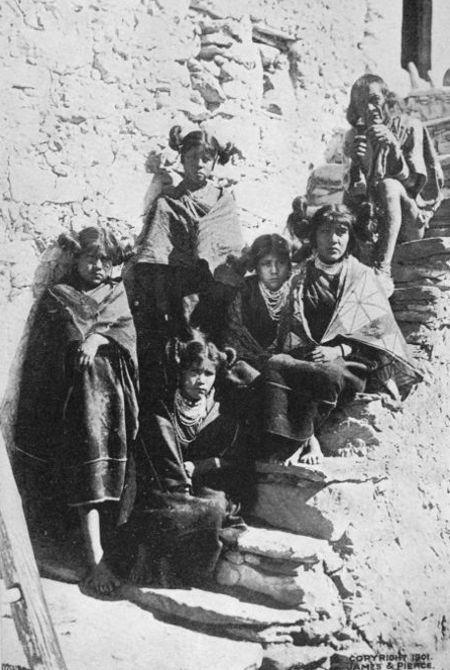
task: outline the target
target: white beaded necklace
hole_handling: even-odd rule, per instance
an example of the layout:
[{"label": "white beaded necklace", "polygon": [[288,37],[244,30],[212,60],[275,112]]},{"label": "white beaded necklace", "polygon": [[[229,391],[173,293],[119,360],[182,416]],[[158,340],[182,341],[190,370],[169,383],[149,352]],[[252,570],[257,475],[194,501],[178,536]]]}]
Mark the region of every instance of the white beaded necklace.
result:
[{"label": "white beaded necklace", "polygon": [[315,267],[319,270],[329,275],[334,276],[340,273],[344,264],[344,259],[339,260],[335,263],[327,264],[320,260],[318,256],[315,256],[314,263]]},{"label": "white beaded necklace", "polygon": [[198,401],[190,401],[183,396],[179,389],[175,390],[174,407],[175,430],[179,438],[183,441],[191,442],[195,439],[207,414],[207,400],[206,396],[202,396]]},{"label": "white beaded necklace", "polygon": [[277,291],[273,291],[268,288],[259,280],[259,289],[264,301],[270,317],[274,321],[279,321],[281,313],[286,301],[289,291],[289,283],[287,280]]}]

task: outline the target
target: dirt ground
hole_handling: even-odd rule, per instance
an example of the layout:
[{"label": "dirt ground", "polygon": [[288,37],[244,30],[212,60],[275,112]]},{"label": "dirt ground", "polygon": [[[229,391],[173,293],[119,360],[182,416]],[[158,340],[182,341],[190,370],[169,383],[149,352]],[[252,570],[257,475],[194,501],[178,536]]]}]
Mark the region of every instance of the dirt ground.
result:
[{"label": "dirt ground", "polygon": [[[255,670],[260,667],[262,660],[262,648],[256,643],[240,642],[193,631],[158,620],[154,615],[126,601],[104,601],[83,595],[77,585],[42,579],[43,587],[68,670],[212,670]],[[19,643],[9,609],[4,607],[1,622],[1,660],[3,665],[29,667]]]}]

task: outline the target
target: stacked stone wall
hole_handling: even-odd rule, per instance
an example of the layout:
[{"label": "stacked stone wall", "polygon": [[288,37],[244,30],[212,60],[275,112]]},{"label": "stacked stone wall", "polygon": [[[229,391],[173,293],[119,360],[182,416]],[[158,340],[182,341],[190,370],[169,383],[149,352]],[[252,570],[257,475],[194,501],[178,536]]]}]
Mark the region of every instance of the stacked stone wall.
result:
[{"label": "stacked stone wall", "polygon": [[[166,147],[168,129],[175,122],[212,120],[223,135],[234,140],[243,155],[218,175],[235,186],[247,241],[263,230],[282,229],[293,197],[304,191],[309,170],[333,153],[335,130],[343,127],[349,85],[366,67],[377,68],[375,54],[391,55],[395,65],[390,72],[401,72],[392,39],[384,39],[398,22],[398,12],[383,0],[374,12],[371,1],[345,0],[337,6],[324,0],[252,0],[248,2],[201,0],[129,0],[101,0],[92,4],[79,0],[25,0],[1,5],[1,64],[3,87],[0,130],[4,158],[0,171],[1,209],[0,300],[6,331],[0,368],[4,380],[32,301],[38,260],[61,230],[102,223],[131,238],[140,227],[144,198],[157,158]],[[40,271],[37,286],[42,287],[49,277]],[[374,50],[375,43],[385,46]]]}]

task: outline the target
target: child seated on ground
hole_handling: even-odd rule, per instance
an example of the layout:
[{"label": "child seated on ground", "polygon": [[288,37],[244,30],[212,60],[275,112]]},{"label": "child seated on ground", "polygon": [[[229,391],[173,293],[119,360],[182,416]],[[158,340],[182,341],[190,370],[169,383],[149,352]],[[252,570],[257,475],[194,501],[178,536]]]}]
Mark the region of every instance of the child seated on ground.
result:
[{"label": "child seated on ground", "polygon": [[257,370],[261,370],[264,363],[274,351],[277,339],[279,322],[289,291],[289,279],[291,272],[290,249],[289,243],[278,234],[265,234],[256,238],[252,244],[248,254],[248,269],[254,273],[244,279],[243,284],[229,309],[226,327],[223,340],[225,344],[235,349],[239,360],[245,361]]},{"label": "child seated on ground", "polygon": [[122,249],[112,233],[96,227],[88,227],[75,236],[61,235],[58,241],[62,248],[73,255],[73,269],[60,283],[48,289],[38,308],[24,366],[16,432],[17,443],[26,468],[30,469],[39,463],[47,473],[35,495],[48,495],[49,482],[53,477],[56,485],[61,488],[68,505],[78,511],[85,543],[88,567],[84,583],[102,594],[109,594],[119,583],[105,560],[102,542],[106,523],[116,524],[129,476],[129,455],[138,427],[136,339],[135,331],[125,292],[121,280],[111,278],[112,266],[123,261]]},{"label": "child seated on ground", "polygon": [[229,485],[231,481],[236,485],[232,467],[240,456],[241,440],[239,424],[235,418],[223,410],[215,395],[215,383],[218,372],[233,361],[234,351],[221,352],[198,332],[194,339],[186,343],[175,341],[172,354],[177,373],[176,387],[167,400],[160,400],[154,412],[148,415],[142,406],[142,421],[137,458],[138,485],[136,506],[129,526],[138,544],[138,557],[131,574],[132,580],[140,583],[155,580],[154,569],[158,571],[157,579],[167,585],[177,581],[188,583],[201,579],[212,571],[219,554],[221,546],[218,533],[224,523],[230,523],[232,507],[220,489],[234,490]]}]

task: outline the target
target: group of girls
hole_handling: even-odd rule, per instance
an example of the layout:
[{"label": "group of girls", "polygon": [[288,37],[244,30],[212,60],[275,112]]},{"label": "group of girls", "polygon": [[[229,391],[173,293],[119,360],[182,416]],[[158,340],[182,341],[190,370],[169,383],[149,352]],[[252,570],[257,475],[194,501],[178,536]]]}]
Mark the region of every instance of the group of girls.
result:
[{"label": "group of girls", "polygon": [[200,127],[184,135],[177,126],[170,133],[170,145],[179,151],[184,174],[181,182],[161,195],[147,214],[133,257],[124,265],[126,292],[120,278],[113,278],[112,268],[126,260],[112,232],[93,226],[74,236],[61,235],[59,244],[74,255],[73,271],[45,294],[38,307],[26,357],[16,430],[16,443],[21,457],[41,468],[41,494],[51,486],[79,513],[89,569],[84,583],[107,595],[120,583],[104,550],[105,528],[126,521],[127,547],[132,547],[135,561],[131,574],[136,581],[187,582],[209,575],[220,552],[220,533],[224,526],[242,526],[235,504],[250,495],[252,462],[259,459],[315,465],[322,457],[318,431],[333,409],[363,391],[385,392],[399,400],[420,380],[377,274],[353,255],[356,245],[354,215],[343,205],[327,205],[299,223],[302,241],[301,262],[293,262],[289,243],[278,234],[261,235],[244,254],[234,198],[211,179],[214,164],[226,162],[230,151]]}]

